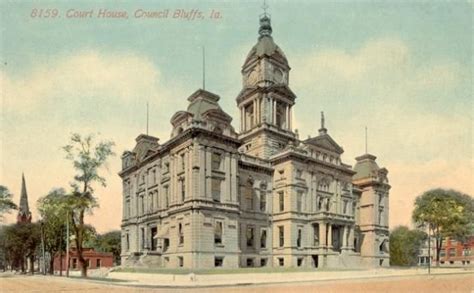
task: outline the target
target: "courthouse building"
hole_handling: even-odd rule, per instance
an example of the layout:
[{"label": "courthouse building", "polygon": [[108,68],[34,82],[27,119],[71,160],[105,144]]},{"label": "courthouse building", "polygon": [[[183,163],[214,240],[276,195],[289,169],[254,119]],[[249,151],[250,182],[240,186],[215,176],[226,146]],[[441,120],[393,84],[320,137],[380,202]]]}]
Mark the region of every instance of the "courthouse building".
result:
[{"label": "courthouse building", "polygon": [[301,141],[293,127],[292,122],[297,97],[290,88],[289,81],[290,66],[284,53],[273,41],[269,14],[260,16],[258,43],[250,50],[241,69],[243,85],[235,100],[240,111],[240,129],[238,133],[231,124],[232,118],[219,107],[220,97],[201,88],[188,97],[189,105],[185,111],[178,111],[171,117],[172,131],[170,139],[161,143],[157,137],[142,134],[137,137],[135,149],[123,153],[121,176],[123,184],[122,265],[171,268],[256,267],[349,267],[389,265],[388,239],[389,188],[386,169],[378,166],[374,155],[366,154],[357,157],[354,168],[340,161],[343,149],[330,135],[321,116],[321,127],[315,136]]}]

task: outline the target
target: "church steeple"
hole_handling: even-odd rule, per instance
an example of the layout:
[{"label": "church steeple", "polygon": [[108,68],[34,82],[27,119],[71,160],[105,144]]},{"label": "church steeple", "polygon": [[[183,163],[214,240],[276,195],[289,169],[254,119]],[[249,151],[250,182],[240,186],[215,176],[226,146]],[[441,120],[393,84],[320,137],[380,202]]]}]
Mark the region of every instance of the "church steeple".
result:
[{"label": "church steeple", "polygon": [[21,194],[19,206],[19,210],[17,218],[17,222],[20,223],[30,223],[31,221],[31,213],[29,209],[28,198],[24,174],[22,174],[22,181]]}]

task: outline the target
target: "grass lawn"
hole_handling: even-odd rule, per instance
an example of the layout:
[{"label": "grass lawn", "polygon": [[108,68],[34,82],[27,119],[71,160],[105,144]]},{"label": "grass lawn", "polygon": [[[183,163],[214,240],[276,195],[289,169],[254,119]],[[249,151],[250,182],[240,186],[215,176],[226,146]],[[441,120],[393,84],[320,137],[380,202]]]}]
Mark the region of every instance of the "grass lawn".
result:
[{"label": "grass lawn", "polygon": [[224,269],[199,269],[195,270],[189,269],[177,269],[155,268],[119,268],[113,269],[113,272],[139,273],[162,274],[188,274],[193,273],[198,275],[211,274],[244,274],[267,273],[287,273],[310,272],[333,271],[339,271],[344,270],[348,271],[361,270],[365,269],[326,269],[296,268],[283,268],[265,267],[263,268],[246,268]]}]

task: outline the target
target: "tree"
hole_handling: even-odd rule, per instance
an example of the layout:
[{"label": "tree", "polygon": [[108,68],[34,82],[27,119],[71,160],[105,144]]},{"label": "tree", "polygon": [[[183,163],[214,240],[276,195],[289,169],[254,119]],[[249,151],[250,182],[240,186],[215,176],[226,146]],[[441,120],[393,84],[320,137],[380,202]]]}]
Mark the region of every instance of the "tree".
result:
[{"label": "tree", "polygon": [[66,153],[66,158],[71,161],[76,172],[74,180],[71,184],[73,191],[69,197],[68,204],[71,209],[71,221],[75,237],[75,242],[78,255],[79,264],[81,268],[81,276],[87,277],[87,264],[83,255],[83,246],[85,226],[84,223],[84,217],[86,212],[92,212],[92,209],[98,205],[94,193],[93,185],[97,183],[105,187],[106,183],[105,178],[101,177],[98,172],[106,163],[108,158],[114,154],[112,150],[114,143],[110,141],[100,141],[95,143],[93,135],[88,135],[84,137],[78,134],[72,134],[69,145],[62,147]]},{"label": "tree", "polygon": [[17,209],[17,205],[11,200],[13,195],[9,192],[8,188],[2,185],[0,185],[0,222],[3,218],[3,214],[8,212],[13,209]]},{"label": "tree", "polygon": [[390,234],[390,264],[397,266],[412,266],[417,264],[418,260],[418,253],[423,243],[423,241],[427,239],[427,234],[421,231],[417,230],[411,230],[405,226],[397,226]]},{"label": "tree", "polygon": [[40,226],[36,223],[18,223],[6,227],[4,232],[5,242],[5,249],[7,254],[7,258],[10,262],[10,268],[22,269],[20,270],[25,273],[25,260],[30,259],[30,273],[32,274],[34,270],[34,261],[37,249],[40,243]]},{"label": "tree", "polygon": [[101,252],[106,252],[113,253],[114,257],[114,261],[116,264],[120,264],[121,244],[121,231],[111,231],[104,234],[97,235],[94,247],[95,250]]},{"label": "tree", "polygon": [[[45,249],[50,255],[49,273],[54,274],[54,258],[59,251],[60,263],[62,266],[62,257],[65,250],[66,225],[69,220],[68,216],[68,196],[63,188],[59,188],[51,190],[46,196],[40,198],[37,202],[38,210],[41,216],[41,221],[43,224],[43,229]],[[62,267],[60,270],[62,274]]]},{"label": "tree", "polygon": [[444,237],[450,237],[462,241],[474,232],[474,199],[470,196],[454,190],[438,189],[433,189],[426,192],[416,198],[415,202],[415,206],[412,217],[416,224],[428,226],[428,233],[434,236],[435,242],[436,262],[439,266],[439,257]]}]

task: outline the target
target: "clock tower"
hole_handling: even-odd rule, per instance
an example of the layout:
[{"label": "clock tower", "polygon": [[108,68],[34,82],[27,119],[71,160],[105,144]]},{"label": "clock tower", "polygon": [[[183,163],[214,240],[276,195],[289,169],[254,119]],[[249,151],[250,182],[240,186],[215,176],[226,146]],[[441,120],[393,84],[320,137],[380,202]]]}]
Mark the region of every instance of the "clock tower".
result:
[{"label": "clock tower", "polygon": [[296,136],[292,129],[292,110],[296,97],[289,87],[289,74],[290,68],[286,57],[282,50],[273,41],[270,15],[265,12],[260,17],[259,37],[257,43],[250,51],[242,67],[243,87],[236,100],[240,111],[241,122],[239,138],[243,141],[242,150],[247,154],[267,159],[281,150],[291,141],[296,141]]}]

